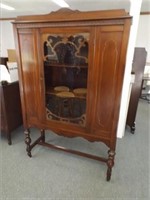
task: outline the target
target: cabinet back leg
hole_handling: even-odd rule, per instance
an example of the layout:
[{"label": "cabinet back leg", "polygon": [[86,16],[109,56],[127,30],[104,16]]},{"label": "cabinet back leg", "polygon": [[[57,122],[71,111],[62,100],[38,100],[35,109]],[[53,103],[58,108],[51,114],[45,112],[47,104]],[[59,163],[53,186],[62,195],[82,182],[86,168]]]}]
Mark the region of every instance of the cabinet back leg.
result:
[{"label": "cabinet back leg", "polygon": [[31,147],[30,143],[31,145],[31,140],[30,133],[29,129],[28,129],[24,131],[25,137],[25,142],[27,146],[26,147],[27,155],[30,157],[32,157],[31,152]]}]

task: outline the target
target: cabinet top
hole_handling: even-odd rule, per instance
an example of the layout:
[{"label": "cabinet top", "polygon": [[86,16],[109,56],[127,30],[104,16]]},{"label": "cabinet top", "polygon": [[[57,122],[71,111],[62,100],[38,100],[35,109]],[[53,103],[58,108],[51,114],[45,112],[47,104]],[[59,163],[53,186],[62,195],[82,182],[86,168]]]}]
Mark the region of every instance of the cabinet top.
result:
[{"label": "cabinet top", "polygon": [[99,20],[116,19],[131,18],[131,17],[124,9],[114,10],[93,11],[85,11],[71,10],[67,8],[63,8],[56,11],[54,11],[48,14],[42,15],[36,15],[22,16],[18,16],[14,22],[12,23],[29,23],[48,22],[53,22],[76,21]]}]

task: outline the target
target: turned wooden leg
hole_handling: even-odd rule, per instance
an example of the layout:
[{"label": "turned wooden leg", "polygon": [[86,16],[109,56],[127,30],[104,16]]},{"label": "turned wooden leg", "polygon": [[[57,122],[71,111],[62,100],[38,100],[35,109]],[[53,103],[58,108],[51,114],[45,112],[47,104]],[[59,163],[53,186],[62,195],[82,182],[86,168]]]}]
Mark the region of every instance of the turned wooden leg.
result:
[{"label": "turned wooden leg", "polygon": [[107,178],[106,178],[108,182],[111,178],[112,168],[114,166],[114,162],[115,152],[113,150],[109,150],[108,152],[108,156],[107,165],[108,166],[107,173]]},{"label": "turned wooden leg", "polygon": [[135,121],[134,123],[131,127],[131,133],[134,134],[135,130]]},{"label": "turned wooden leg", "polygon": [[32,157],[31,152],[31,145],[30,147],[31,141],[30,133],[29,129],[28,129],[24,131],[25,137],[25,142],[27,146],[26,148],[27,154],[29,157]]},{"label": "turned wooden leg", "polygon": [[41,142],[45,142],[45,130],[43,129],[39,130],[41,131]]}]

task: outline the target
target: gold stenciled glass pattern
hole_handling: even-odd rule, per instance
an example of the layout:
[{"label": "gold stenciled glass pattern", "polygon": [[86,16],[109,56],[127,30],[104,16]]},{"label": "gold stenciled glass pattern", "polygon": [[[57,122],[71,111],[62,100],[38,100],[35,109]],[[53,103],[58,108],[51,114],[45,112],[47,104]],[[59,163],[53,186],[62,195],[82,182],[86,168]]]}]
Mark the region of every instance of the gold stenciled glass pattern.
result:
[{"label": "gold stenciled glass pattern", "polygon": [[47,33],[42,35],[43,48],[44,72],[45,79],[46,103],[45,101],[47,120],[58,120],[67,123],[71,123],[78,124],[84,127],[86,120],[86,101],[87,85],[88,63],[88,49],[89,33],[84,33],[66,34],[68,33],[60,34],[49,34]]}]

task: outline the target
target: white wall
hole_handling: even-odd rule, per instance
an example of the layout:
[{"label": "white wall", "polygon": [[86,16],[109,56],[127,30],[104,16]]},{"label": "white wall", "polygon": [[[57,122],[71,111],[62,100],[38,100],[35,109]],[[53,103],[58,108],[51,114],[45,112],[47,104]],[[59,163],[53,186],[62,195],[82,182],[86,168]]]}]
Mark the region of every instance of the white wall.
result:
[{"label": "white wall", "polygon": [[13,30],[12,24],[11,21],[0,21],[0,56],[3,57],[8,57],[7,53],[7,49],[15,49],[14,39]]},{"label": "white wall", "polygon": [[146,48],[147,54],[147,63],[150,63],[150,15],[141,15],[139,21],[138,27],[138,31],[136,41],[136,47],[142,47]]},{"label": "white wall", "polygon": [[[147,76],[150,76],[150,15],[142,15],[140,18],[139,22],[138,31],[136,42],[136,47],[144,47],[146,49],[147,53],[147,64],[146,64],[144,73],[149,75]],[[149,82],[148,80],[147,85],[150,85],[150,81]]]}]

